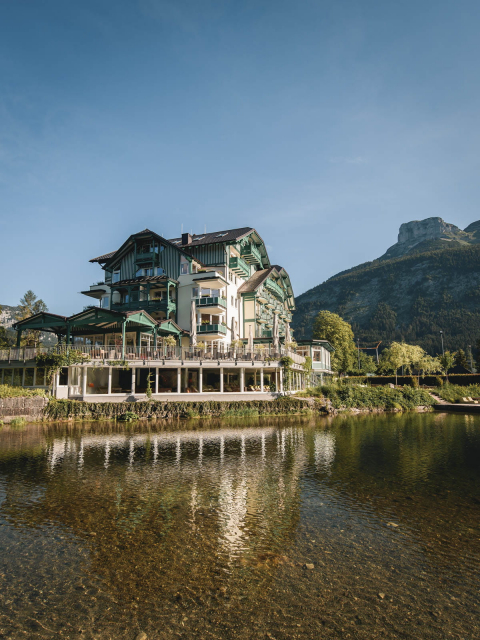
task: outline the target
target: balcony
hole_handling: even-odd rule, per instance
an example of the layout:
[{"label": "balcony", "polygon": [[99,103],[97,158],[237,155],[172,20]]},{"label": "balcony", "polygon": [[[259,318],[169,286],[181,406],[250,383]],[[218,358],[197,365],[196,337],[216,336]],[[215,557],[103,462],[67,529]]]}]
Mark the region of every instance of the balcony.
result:
[{"label": "balcony", "polygon": [[226,298],[222,297],[210,297],[206,296],[204,297],[196,298],[195,304],[197,308],[208,310],[212,314],[218,314],[224,312],[227,306],[227,302]]},{"label": "balcony", "polygon": [[226,325],[218,324],[198,324],[197,327],[197,334],[208,334],[227,335],[227,329]]},{"label": "balcony", "polygon": [[229,260],[229,268],[234,272],[241,277],[249,277],[250,273],[250,268],[248,264],[240,257],[232,256]]},{"label": "balcony", "polygon": [[222,274],[214,270],[209,271],[200,271],[193,279],[194,282],[200,284],[205,283],[205,286],[212,288],[221,289],[225,287],[227,283],[225,279]]},{"label": "balcony", "polygon": [[258,249],[254,244],[248,244],[241,248],[241,256],[246,262],[250,264],[254,264],[262,266],[262,257]]},{"label": "balcony", "polygon": [[270,279],[267,279],[264,285],[270,291],[279,298],[283,301],[284,299],[284,292],[280,286],[277,283]]},{"label": "balcony", "polygon": [[145,300],[131,301],[124,303],[111,304],[111,310],[116,311],[131,311],[144,310],[148,312],[157,311],[164,311],[168,315],[170,311],[175,310],[176,306],[175,300],[160,299],[162,300]]},{"label": "balcony", "polygon": [[136,263],[139,264],[147,263],[152,263],[155,259],[158,254],[152,251],[148,252],[142,253],[137,253],[136,259]]}]

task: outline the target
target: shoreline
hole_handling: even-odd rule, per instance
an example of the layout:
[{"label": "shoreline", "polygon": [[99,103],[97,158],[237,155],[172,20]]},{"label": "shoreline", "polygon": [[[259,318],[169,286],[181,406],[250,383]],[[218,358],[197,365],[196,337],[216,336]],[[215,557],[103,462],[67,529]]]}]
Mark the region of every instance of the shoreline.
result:
[{"label": "shoreline", "polygon": [[333,416],[341,414],[364,415],[368,414],[416,412],[423,413],[433,411],[433,406],[420,405],[409,408],[393,407],[334,407],[329,398],[283,396],[272,400],[247,400],[225,401],[216,400],[160,401],[152,400],[116,403],[75,401],[50,399],[44,403],[40,410],[34,415],[23,414],[19,412],[11,415],[0,416],[0,428],[7,426],[13,421],[21,421],[26,423],[77,422],[81,421],[98,422],[109,420],[124,422],[151,420],[168,420],[177,419],[181,420],[201,418],[214,419],[236,417],[277,417],[311,415],[326,416]]}]

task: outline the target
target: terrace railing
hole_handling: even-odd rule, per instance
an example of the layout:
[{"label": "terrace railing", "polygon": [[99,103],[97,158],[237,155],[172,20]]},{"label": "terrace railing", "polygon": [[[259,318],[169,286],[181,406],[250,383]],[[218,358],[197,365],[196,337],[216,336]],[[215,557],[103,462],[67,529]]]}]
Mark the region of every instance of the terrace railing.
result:
[{"label": "terrace railing", "polygon": [[[291,357],[295,364],[302,365],[305,361],[304,357],[282,347],[276,349],[271,345],[266,345],[261,350],[256,346],[252,352],[247,346],[237,347],[230,345],[210,345],[204,348],[192,347],[172,347],[159,345],[155,348],[146,346],[139,347],[125,346],[125,360],[132,361],[201,361],[205,360],[234,361],[250,361],[275,362],[285,355]],[[74,350],[78,351],[92,360],[105,363],[123,360],[121,346],[63,345],[58,345],[54,347],[30,347],[14,348],[7,350],[0,350],[0,362],[16,363],[34,361],[37,355],[45,353],[56,353],[61,354]]]}]

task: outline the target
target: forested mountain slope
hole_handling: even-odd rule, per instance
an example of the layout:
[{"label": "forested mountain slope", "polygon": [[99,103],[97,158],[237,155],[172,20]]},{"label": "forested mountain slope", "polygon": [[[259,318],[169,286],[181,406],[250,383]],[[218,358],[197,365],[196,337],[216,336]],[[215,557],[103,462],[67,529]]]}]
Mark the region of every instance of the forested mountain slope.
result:
[{"label": "forested mountain slope", "polygon": [[473,223],[463,231],[437,218],[403,224],[400,229],[399,241],[380,258],[339,274],[296,298],[297,310],[292,321],[296,339],[310,337],[313,318],[323,308],[337,313],[352,324],[356,338],[360,338],[362,344],[381,340],[384,344],[397,340],[418,344],[432,354],[441,352],[440,329],[445,333],[445,348],[454,349],[475,345],[480,336],[480,239],[480,222]]}]

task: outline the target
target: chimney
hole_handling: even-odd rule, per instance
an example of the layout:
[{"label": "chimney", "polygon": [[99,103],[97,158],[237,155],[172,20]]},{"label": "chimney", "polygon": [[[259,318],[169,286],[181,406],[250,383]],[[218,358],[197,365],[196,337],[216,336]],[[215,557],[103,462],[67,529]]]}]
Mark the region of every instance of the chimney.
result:
[{"label": "chimney", "polygon": [[189,233],[182,233],[182,245],[188,245],[192,243],[192,235]]}]

